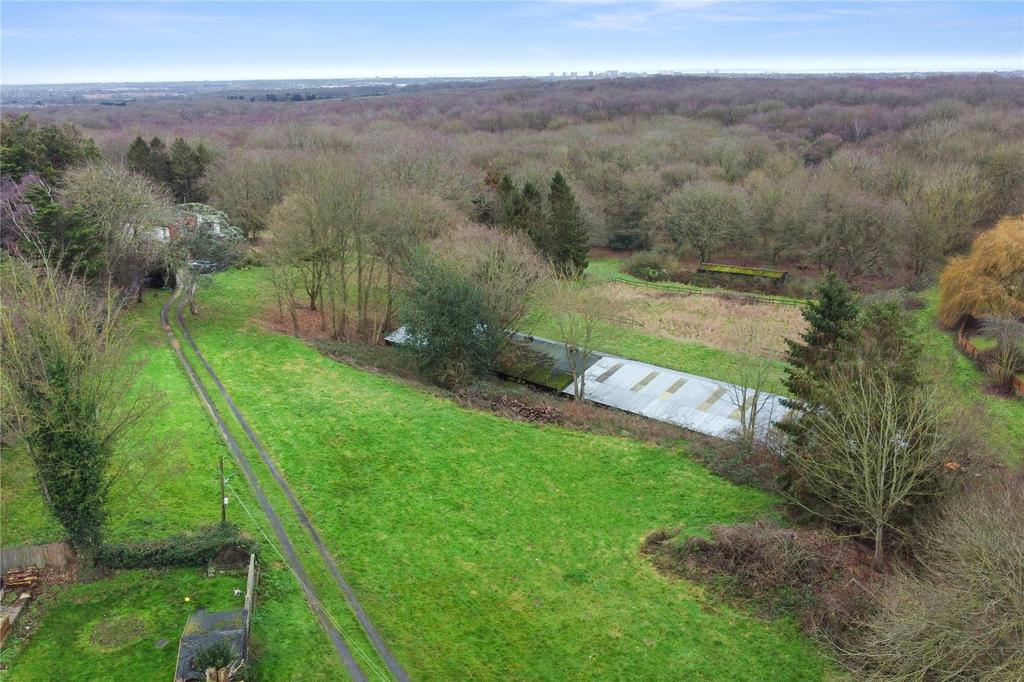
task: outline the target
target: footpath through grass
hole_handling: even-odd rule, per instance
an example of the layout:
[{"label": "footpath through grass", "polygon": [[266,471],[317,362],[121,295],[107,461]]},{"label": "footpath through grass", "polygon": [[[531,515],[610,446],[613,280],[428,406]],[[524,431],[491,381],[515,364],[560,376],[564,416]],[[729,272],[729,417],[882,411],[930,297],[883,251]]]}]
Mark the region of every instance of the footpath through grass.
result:
[{"label": "footpath through grass", "polygon": [[275,458],[384,636],[414,679],[820,679],[828,665],[789,621],[765,622],[708,600],[695,585],[662,578],[637,553],[645,532],[674,524],[702,533],[709,525],[771,512],[772,497],[719,479],[681,455],[631,441],[510,421],[465,409],[411,386],[336,363],[295,339],[265,331],[249,321],[267,298],[264,273],[254,270],[223,274],[201,297],[201,315],[188,321],[199,344]]}]

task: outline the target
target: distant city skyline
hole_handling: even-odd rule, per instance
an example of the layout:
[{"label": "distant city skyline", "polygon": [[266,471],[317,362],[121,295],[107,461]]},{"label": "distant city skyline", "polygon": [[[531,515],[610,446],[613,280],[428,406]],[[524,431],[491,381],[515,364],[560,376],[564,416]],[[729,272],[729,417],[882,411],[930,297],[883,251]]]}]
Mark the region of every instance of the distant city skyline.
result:
[{"label": "distant city skyline", "polygon": [[0,2],[0,81],[4,84],[391,77],[498,77],[627,72],[824,73],[1024,70],[1024,2],[740,2],[705,0],[679,0],[668,2],[581,2],[374,2],[370,3],[176,2]]}]

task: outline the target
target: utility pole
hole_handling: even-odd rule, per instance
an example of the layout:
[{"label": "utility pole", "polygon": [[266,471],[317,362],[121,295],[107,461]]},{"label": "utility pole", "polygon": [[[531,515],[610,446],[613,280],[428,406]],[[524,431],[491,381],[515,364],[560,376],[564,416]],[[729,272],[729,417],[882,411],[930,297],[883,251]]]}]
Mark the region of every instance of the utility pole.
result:
[{"label": "utility pole", "polygon": [[221,502],[221,523],[226,524],[226,511],[227,499],[225,493],[225,487],[224,468],[223,455],[219,459],[220,480]]}]

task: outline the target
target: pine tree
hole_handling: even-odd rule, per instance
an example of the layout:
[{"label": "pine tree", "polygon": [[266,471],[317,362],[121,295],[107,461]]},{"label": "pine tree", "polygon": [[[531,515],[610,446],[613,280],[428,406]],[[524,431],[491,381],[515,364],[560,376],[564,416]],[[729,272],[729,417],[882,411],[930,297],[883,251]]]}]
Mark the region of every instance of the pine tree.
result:
[{"label": "pine tree", "polygon": [[171,165],[166,145],[162,139],[155,135],[149,143],[150,157],[147,173],[157,182],[169,185],[171,182]]},{"label": "pine tree", "polygon": [[128,168],[136,173],[149,174],[151,167],[151,153],[150,146],[140,135],[135,138],[129,147],[126,157],[126,163]]},{"label": "pine tree", "polygon": [[562,174],[556,171],[550,184],[548,226],[546,240],[549,244],[547,256],[562,274],[571,277],[579,277],[588,265],[589,236],[579,206],[571,189]]},{"label": "pine tree", "polygon": [[199,183],[208,165],[212,159],[212,153],[200,142],[194,149],[182,138],[176,138],[171,146],[169,158],[170,176],[170,185],[177,200],[182,203],[199,202],[206,201],[206,191]]},{"label": "pine tree", "polygon": [[808,304],[802,313],[808,325],[799,341],[787,340],[787,364],[785,386],[796,400],[795,405],[814,403],[815,384],[826,376],[850,350],[859,333],[859,307],[853,293],[834,271],[829,271],[818,289],[818,299]]},{"label": "pine tree", "polygon": [[514,219],[514,228],[529,236],[535,245],[542,253],[546,253],[546,246],[547,242],[544,209],[544,195],[532,182],[527,181],[518,196]]}]

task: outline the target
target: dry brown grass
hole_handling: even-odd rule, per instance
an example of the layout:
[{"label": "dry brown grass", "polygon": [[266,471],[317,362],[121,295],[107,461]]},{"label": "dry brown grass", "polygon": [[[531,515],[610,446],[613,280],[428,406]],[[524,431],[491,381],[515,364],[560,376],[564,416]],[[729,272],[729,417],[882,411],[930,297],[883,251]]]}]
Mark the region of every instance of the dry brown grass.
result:
[{"label": "dry brown grass", "polygon": [[[695,342],[733,352],[751,352],[768,357],[779,357],[785,350],[784,339],[795,339],[804,328],[805,322],[798,307],[726,299],[714,296],[696,295],[646,289],[622,283],[611,282],[603,285],[606,295],[622,307],[624,315],[640,323],[645,333],[678,340]],[[748,349],[744,341],[750,337],[751,325],[756,327],[760,348]]]}]

